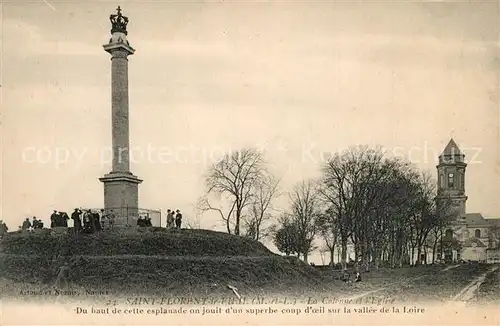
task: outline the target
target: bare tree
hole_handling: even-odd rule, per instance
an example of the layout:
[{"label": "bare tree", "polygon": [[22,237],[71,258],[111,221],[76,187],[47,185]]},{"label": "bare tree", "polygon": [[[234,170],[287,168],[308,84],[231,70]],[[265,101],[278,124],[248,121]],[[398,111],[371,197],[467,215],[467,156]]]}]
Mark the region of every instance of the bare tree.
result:
[{"label": "bare tree", "polygon": [[198,213],[198,215],[202,216],[205,212],[212,211],[217,212],[221,219],[225,223],[227,231],[230,235],[232,233],[231,222],[230,218],[233,213],[235,206],[235,202],[232,202],[226,210],[219,206],[212,205],[210,201],[207,196],[202,196],[198,201],[196,205],[196,209]]},{"label": "bare tree", "polygon": [[244,220],[246,227],[247,234],[246,235],[254,240],[258,241],[271,235],[269,222],[272,218],[272,212],[274,211],[273,202],[280,194],[279,191],[279,186],[280,180],[269,174],[264,174],[261,180],[258,180],[255,184],[252,201],[249,207],[249,211],[248,215]]},{"label": "bare tree", "polygon": [[[445,204],[443,198],[439,197],[439,206],[436,201],[436,183],[429,174],[418,171],[408,162],[393,158],[387,158],[382,150],[363,147],[349,149],[341,153],[337,153],[323,166],[320,193],[328,209],[318,220],[319,232],[333,253],[334,246],[340,246],[342,266],[346,267],[348,242],[353,245],[355,262],[367,269],[372,265],[377,268],[380,262],[384,261],[394,267],[411,263],[416,255],[420,259],[423,255],[425,247],[432,247],[435,256],[438,241],[442,241],[443,228],[449,225],[453,219],[449,203]],[[440,247],[451,247],[448,242]]]},{"label": "bare tree", "polygon": [[375,150],[364,147],[359,147],[346,150],[340,154],[335,154],[324,166],[321,193],[330,208],[332,216],[335,216],[341,243],[341,261],[344,269],[346,268],[347,246],[349,239],[353,242],[355,250],[355,261],[364,256],[366,249],[364,245],[369,236],[365,227],[368,225],[367,218],[377,203],[379,195],[378,189],[375,185],[388,175],[380,169],[384,154],[379,150]]},{"label": "bare tree", "polygon": [[[207,194],[215,194],[226,197],[230,203],[231,210],[225,215],[221,214],[221,217],[225,220],[228,231],[230,233],[231,222],[234,222],[234,235],[240,235],[241,224],[244,213],[244,209],[253,202],[255,194],[255,186],[259,184],[266,172],[262,153],[254,149],[249,148],[226,154],[221,161],[213,165],[209,170],[205,180],[208,188]],[[208,206],[210,210],[214,210],[212,206]]]},{"label": "bare tree", "polygon": [[301,182],[296,185],[289,195],[291,205],[289,215],[296,229],[296,234],[299,245],[298,252],[303,255],[303,259],[307,264],[308,255],[313,249],[313,241],[317,231],[317,220],[321,213],[321,208],[322,202],[317,187],[317,183],[312,180],[307,180]]},{"label": "bare tree", "polygon": [[415,198],[415,206],[412,214],[410,214],[412,236],[411,243],[412,258],[416,247],[417,255],[416,264],[420,264],[421,260],[422,251],[424,248],[427,239],[432,230],[441,224],[440,217],[444,216],[438,212],[435,200],[435,187],[436,183],[428,173],[422,173],[417,181],[417,190]]},{"label": "bare tree", "polygon": [[318,219],[316,221],[319,233],[319,234],[323,240],[325,245],[322,251],[329,252],[330,260],[330,265],[333,266],[334,264],[334,259],[335,251],[340,236],[339,233],[339,224],[336,219],[336,215],[333,209],[331,208],[326,210],[323,214],[319,215]]},{"label": "bare tree", "polygon": [[411,203],[412,187],[407,178],[412,172],[409,164],[393,158],[386,158],[384,152],[380,149],[372,149],[361,146],[334,155],[323,167],[323,174],[321,191],[323,199],[329,207],[330,227],[335,227],[339,237],[341,250],[341,263],[345,269],[347,261],[347,246],[350,241],[354,245],[354,260],[366,269],[372,263],[377,267],[381,259],[385,259],[388,247],[392,243],[392,250],[399,250],[406,245],[407,209]]},{"label": "bare tree", "polygon": [[410,216],[414,210],[417,187],[415,182],[418,178],[418,173],[414,171],[410,165],[402,162],[394,171],[391,178],[380,187],[380,191],[384,193],[383,200],[377,210],[378,217],[374,241],[374,250],[375,266],[378,267],[379,260],[384,260],[393,267],[399,266],[402,267],[405,257],[405,250],[408,239],[408,231],[410,228]]}]

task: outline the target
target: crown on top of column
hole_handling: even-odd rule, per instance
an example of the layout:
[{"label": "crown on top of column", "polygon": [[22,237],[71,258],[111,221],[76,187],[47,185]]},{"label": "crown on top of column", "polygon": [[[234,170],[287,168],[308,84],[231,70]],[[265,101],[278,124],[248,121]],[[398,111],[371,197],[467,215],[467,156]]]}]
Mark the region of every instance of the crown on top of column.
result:
[{"label": "crown on top of column", "polygon": [[120,6],[118,6],[116,10],[118,14],[111,14],[110,17],[110,21],[112,25],[111,33],[120,32],[126,34],[127,34],[127,30],[126,29],[128,22],[129,22],[128,17],[122,15]]},{"label": "crown on top of column", "polygon": [[109,40],[108,44],[104,45],[103,44],[104,50],[116,57],[121,55],[125,55],[125,56],[133,54],[136,51],[131,46],[127,38],[127,32],[126,28],[129,21],[128,18],[122,15],[120,5],[117,9],[117,14],[110,15],[110,19],[112,26],[111,32],[112,36]]}]

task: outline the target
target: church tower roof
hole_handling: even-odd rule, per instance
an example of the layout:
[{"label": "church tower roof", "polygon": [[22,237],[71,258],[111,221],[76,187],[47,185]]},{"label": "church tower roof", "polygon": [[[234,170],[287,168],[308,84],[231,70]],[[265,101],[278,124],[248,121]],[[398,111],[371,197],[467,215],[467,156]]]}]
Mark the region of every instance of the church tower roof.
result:
[{"label": "church tower roof", "polygon": [[441,155],[442,156],[447,156],[464,155],[460,150],[458,146],[454,140],[452,139],[451,138],[449,142],[443,151]]},{"label": "church tower roof", "polygon": [[461,151],[456,143],[452,138],[449,142],[439,157],[440,161],[442,161],[463,162],[463,160],[465,156]]}]

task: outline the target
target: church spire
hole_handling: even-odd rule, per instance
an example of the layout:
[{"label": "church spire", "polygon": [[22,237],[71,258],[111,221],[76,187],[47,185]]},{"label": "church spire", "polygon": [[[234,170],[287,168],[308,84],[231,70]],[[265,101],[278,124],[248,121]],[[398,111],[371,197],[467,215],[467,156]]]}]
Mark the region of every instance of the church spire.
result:
[{"label": "church spire", "polygon": [[452,138],[447,145],[439,157],[439,161],[442,162],[448,162],[452,163],[459,162],[461,163],[464,162],[465,155],[463,154],[456,143]]}]

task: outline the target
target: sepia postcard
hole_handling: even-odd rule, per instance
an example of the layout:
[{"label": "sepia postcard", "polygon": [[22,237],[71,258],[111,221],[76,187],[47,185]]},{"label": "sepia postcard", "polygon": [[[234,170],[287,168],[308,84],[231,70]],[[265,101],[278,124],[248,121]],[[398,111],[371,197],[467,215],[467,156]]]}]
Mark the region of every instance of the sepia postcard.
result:
[{"label": "sepia postcard", "polygon": [[0,2],[1,33],[0,88],[1,92],[0,283],[0,326],[17,325],[500,325],[500,4],[499,0],[367,1],[235,1],[135,1],[5,0]]}]

